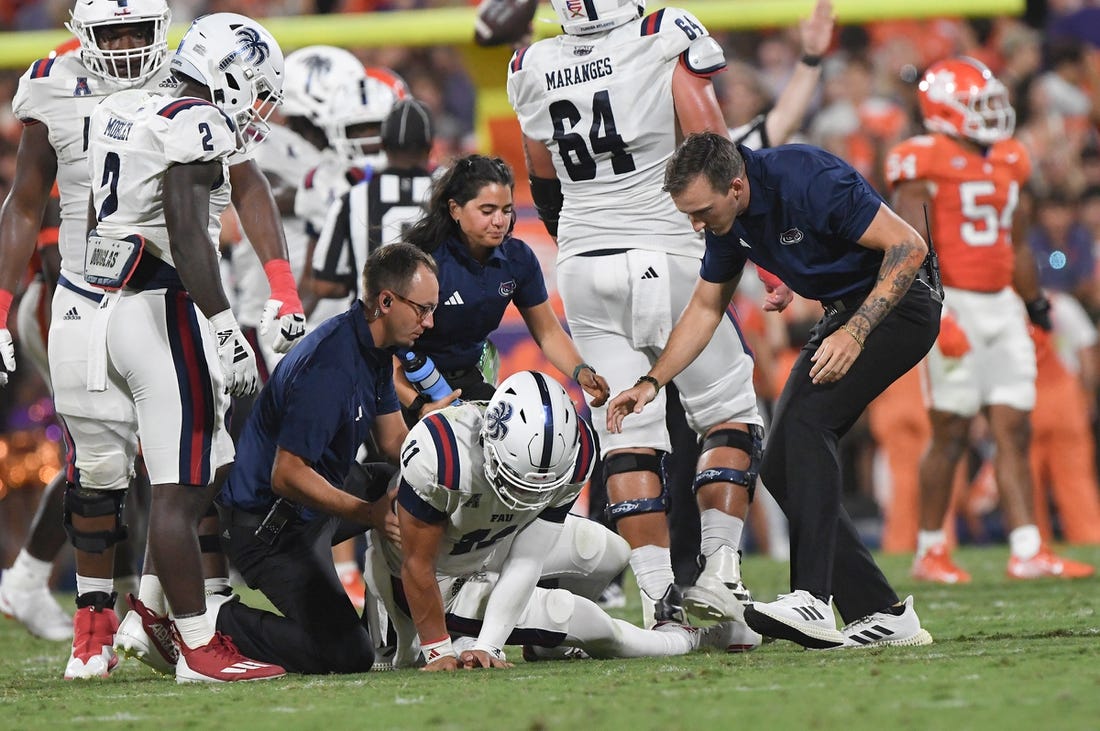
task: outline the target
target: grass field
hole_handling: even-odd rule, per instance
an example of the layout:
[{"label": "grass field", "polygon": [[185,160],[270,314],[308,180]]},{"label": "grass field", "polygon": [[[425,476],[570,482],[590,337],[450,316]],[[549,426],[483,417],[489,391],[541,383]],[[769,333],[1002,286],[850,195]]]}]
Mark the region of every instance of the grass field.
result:
[{"label": "grass field", "polygon": [[[902,594],[915,593],[918,613],[936,641],[931,647],[811,652],[780,641],[746,655],[701,654],[669,659],[522,664],[517,647],[508,652],[517,665],[512,670],[436,675],[407,671],[350,676],[301,677],[244,686],[179,686],[128,660],[105,682],[70,683],[60,679],[67,647],[31,638],[15,621],[0,622],[0,729],[116,728],[169,729],[553,729],[708,730],[741,729],[997,729],[1100,729],[1100,580],[1011,583],[1003,577],[1006,547],[960,550],[958,560],[974,574],[974,583],[964,587],[916,586],[906,578],[908,557],[881,557],[883,568]],[[756,596],[769,599],[785,588],[787,565],[752,556],[745,561],[745,576]],[[1100,548],[1079,548],[1065,553],[1100,566]],[[639,612],[636,599],[623,616],[634,618]]]}]

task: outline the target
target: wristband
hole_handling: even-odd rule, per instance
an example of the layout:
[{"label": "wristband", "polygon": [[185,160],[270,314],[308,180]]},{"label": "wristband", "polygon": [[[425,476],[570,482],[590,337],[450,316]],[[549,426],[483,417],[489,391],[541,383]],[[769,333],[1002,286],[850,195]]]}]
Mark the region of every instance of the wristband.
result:
[{"label": "wristband", "polygon": [[239,326],[235,318],[231,309],[227,309],[207,319],[217,332],[221,332],[231,330],[239,330]]},{"label": "wristband", "polygon": [[865,338],[863,337],[847,323],[841,328],[848,333],[852,338],[860,347],[862,352],[865,346]]},{"label": "wristband", "polygon": [[11,305],[13,301],[13,294],[6,290],[0,288],[0,329],[6,329],[7,325],[7,321]]},{"label": "wristband", "polygon": [[800,59],[800,62],[809,67],[819,67],[823,60],[823,56],[811,54],[803,54]]},{"label": "wristband", "polygon": [[659,392],[661,388],[661,384],[653,377],[649,375],[643,375],[636,381],[634,385],[637,386],[644,382],[649,383],[654,387],[655,391],[655,395]]},{"label": "wristband", "polygon": [[592,370],[595,374],[595,369],[587,363],[582,362],[574,368],[572,375],[572,380],[577,381],[579,376],[580,372],[585,369]]},{"label": "wristband", "polygon": [[302,305],[295,284],[295,280],[290,268],[289,262],[285,259],[272,259],[262,266],[268,280],[271,293],[271,298],[283,302],[283,307],[280,311],[280,316],[288,311],[293,312],[302,312]]},{"label": "wristband", "polygon": [[422,644],[421,649],[426,663],[430,663],[443,657],[448,656],[457,658],[457,654],[454,650],[450,636],[447,636],[442,639],[432,642]]},{"label": "wristband", "polygon": [[506,662],[506,657],[503,649],[497,648],[496,647],[478,642],[472,650],[485,652],[495,659]]},{"label": "wristband", "polygon": [[431,398],[425,393],[418,393],[417,395],[407,408],[419,419],[420,413],[424,406],[431,402]]}]

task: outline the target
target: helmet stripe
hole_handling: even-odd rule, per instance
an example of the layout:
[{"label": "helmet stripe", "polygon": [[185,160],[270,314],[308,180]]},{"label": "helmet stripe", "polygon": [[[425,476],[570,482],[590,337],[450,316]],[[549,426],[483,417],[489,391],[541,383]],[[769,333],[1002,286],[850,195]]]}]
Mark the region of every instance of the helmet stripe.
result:
[{"label": "helmet stripe", "polygon": [[594,21],[599,19],[599,15],[594,3],[593,0],[584,0],[584,4],[587,15],[590,21]]},{"label": "helmet stripe", "polygon": [[554,439],[554,428],[553,407],[550,396],[550,392],[543,375],[535,371],[530,371],[538,387],[543,407],[544,417],[543,445],[539,468],[539,473],[546,473],[549,469],[552,456]]}]

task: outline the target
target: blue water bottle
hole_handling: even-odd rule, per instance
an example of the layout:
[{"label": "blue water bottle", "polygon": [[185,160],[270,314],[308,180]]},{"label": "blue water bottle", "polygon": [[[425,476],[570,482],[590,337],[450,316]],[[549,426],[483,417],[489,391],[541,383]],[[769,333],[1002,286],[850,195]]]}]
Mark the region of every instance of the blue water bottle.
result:
[{"label": "blue water bottle", "polygon": [[[438,401],[450,395],[453,390],[442,376],[429,356],[417,354],[409,350],[403,350],[398,354],[407,378],[412,386],[420,393],[424,393],[433,401]],[[460,403],[458,399],[453,403]]]}]

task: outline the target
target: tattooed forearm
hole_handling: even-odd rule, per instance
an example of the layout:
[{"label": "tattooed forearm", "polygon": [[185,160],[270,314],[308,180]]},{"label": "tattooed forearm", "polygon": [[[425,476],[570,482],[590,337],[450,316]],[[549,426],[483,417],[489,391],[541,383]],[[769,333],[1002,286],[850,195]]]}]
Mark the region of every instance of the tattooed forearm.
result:
[{"label": "tattooed forearm", "polygon": [[909,289],[917,275],[928,248],[920,241],[905,241],[886,250],[875,286],[866,299],[849,321],[848,325],[864,338],[882,321]]}]

